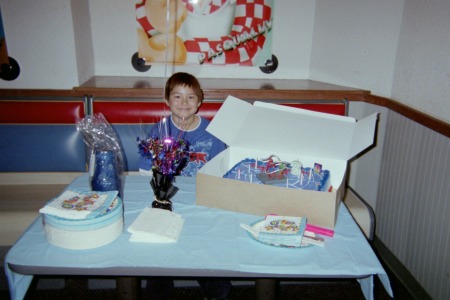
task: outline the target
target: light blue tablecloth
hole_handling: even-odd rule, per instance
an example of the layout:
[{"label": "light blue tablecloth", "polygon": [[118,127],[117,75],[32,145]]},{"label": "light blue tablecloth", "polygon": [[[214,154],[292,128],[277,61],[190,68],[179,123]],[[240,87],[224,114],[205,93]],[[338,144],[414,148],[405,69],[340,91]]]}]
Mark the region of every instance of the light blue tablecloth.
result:
[{"label": "light blue tablecloth", "polygon": [[[176,184],[180,189],[173,199],[175,212],[186,219],[178,242],[170,244],[129,243],[130,234],[126,230],[136,218],[145,206],[149,206],[152,200],[152,193],[148,177],[140,176],[126,176],[124,197],[125,213],[125,230],[117,240],[105,246],[90,250],[66,250],[49,244],[44,236],[42,222],[39,218],[32,224],[10,250],[5,258],[5,267],[12,299],[23,299],[34,275],[41,274],[68,275],[101,275],[144,276],[148,275],[185,276],[208,276],[296,278],[357,278],[360,284],[366,299],[373,299],[373,275],[378,275],[387,292],[392,296],[392,291],[388,276],[365,238],[344,205],[340,206],[334,237],[325,237],[325,247],[315,246],[297,249],[268,246],[255,241],[238,225],[242,223],[251,224],[263,217],[215,209],[195,205],[195,178],[177,178]],[[78,178],[72,183],[70,187],[88,189],[88,178],[86,174]]]}]

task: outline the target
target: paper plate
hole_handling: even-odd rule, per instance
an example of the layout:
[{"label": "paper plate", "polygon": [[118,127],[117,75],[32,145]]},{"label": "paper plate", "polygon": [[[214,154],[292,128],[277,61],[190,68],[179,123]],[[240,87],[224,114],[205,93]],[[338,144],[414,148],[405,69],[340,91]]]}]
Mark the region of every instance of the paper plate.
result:
[{"label": "paper plate", "polygon": [[[253,234],[247,231],[248,235],[252,238],[260,243],[268,245],[277,247],[292,248],[307,248],[313,246],[312,244],[307,244],[309,243],[302,242],[300,246],[297,247],[284,245],[280,244],[267,243],[259,240],[257,239],[256,235]],[[264,219],[257,221],[249,226],[253,228],[259,230],[264,226],[265,220]]]}]

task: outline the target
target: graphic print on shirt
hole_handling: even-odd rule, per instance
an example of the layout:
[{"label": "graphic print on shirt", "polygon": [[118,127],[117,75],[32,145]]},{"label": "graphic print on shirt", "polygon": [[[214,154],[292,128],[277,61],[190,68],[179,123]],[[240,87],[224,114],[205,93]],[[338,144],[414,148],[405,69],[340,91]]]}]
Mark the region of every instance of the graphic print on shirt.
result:
[{"label": "graphic print on shirt", "polygon": [[213,142],[212,138],[209,138],[205,140],[198,141],[194,144],[191,144],[190,149],[191,151],[190,156],[190,160],[188,164],[182,172],[182,176],[195,176],[198,170],[209,160],[209,154],[213,146]]}]

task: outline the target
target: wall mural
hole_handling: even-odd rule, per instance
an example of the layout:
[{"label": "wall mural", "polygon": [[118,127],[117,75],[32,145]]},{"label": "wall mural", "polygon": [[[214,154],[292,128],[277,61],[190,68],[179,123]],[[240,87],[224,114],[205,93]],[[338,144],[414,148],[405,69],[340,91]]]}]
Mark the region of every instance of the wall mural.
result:
[{"label": "wall mural", "polygon": [[273,0],[138,0],[135,6],[136,10],[138,51],[132,58],[133,67],[139,71],[147,71],[151,65],[161,63],[165,64],[184,65],[190,64],[197,65],[232,66],[258,66],[265,74],[275,71],[277,64],[276,57],[271,53],[273,14]]}]

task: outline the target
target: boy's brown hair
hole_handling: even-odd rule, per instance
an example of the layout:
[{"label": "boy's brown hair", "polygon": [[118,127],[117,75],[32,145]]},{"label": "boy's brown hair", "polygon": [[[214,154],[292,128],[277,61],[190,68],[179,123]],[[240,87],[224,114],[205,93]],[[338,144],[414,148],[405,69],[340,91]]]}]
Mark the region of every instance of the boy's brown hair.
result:
[{"label": "boy's brown hair", "polygon": [[168,101],[171,91],[177,86],[186,86],[193,89],[196,94],[197,95],[200,102],[204,101],[203,100],[203,92],[201,88],[200,84],[196,77],[188,73],[183,72],[179,72],[174,74],[170,77],[166,83],[165,90],[165,99],[167,99]]}]

